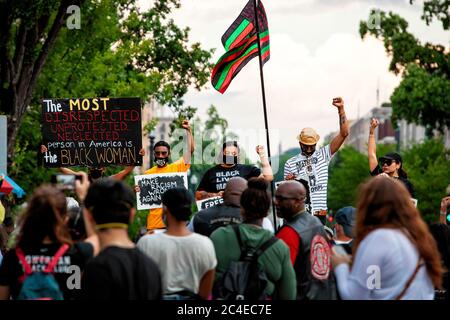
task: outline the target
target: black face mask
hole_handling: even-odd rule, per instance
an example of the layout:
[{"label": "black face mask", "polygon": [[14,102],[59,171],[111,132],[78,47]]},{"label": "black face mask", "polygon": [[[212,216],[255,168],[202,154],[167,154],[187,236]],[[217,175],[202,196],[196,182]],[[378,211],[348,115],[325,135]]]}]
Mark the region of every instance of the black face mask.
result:
[{"label": "black face mask", "polygon": [[91,169],[89,175],[91,178],[91,179],[95,180],[101,178],[102,176],[102,170],[98,169]]},{"label": "black face mask", "polygon": [[300,146],[302,151],[302,154],[308,157],[312,156],[314,154],[315,150],[315,148],[310,148],[310,149],[309,153],[307,149],[304,145],[301,144]]},{"label": "black face mask", "polygon": [[164,167],[168,162],[168,157],[160,158],[155,157],[155,162],[158,167]]},{"label": "black face mask", "polygon": [[231,156],[223,155],[223,164],[232,165],[234,165],[238,163],[238,156]]}]

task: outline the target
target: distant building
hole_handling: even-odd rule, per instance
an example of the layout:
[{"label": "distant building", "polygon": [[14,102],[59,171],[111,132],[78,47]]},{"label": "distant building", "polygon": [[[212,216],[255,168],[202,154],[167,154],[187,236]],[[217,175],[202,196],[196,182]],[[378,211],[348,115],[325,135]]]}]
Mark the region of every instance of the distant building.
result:
[{"label": "distant building", "polygon": [[[399,127],[395,130],[391,122],[392,108],[387,104],[383,104],[383,106],[379,108],[374,108],[368,113],[356,120],[350,122],[349,129],[350,133],[344,144],[350,145],[360,152],[366,154],[370,125],[370,120],[373,118],[377,118],[380,123],[375,131],[375,135],[377,143],[392,144],[399,144],[399,148],[402,149],[407,148],[413,144],[422,143],[425,138],[425,127],[411,123],[407,123],[406,120],[401,120],[397,123]],[[450,148],[450,133],[448,129],[446,129],[443,136],[446,148]],[[441,135],[436,130],[433,134],[437,137]]]},{"label": "distant building", "polygon": [[351,122],[349,126],[349,135],[345,142],[345,144],[353,146],[357,150],[362,153],[367,153],[367,145],[370,127],[370,120],[373,118],[377,118],[380,122],[380,123],[375,132],[376,139],[378,143],[385,143],[387,144],[396,143],[396,133],[391,122],[392,108],[388,107],[383,107],[379,108],[373,108],[370,112],[358,119]]}]

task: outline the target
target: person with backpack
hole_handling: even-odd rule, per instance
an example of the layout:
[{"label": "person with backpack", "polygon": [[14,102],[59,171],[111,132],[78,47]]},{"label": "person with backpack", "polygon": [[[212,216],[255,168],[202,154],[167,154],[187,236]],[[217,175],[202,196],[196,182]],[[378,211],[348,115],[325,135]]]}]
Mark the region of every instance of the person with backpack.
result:
[{"label": "person with backpack", "polygon": [[262,178],[253,178],[248,181],[248,187],[242,194],[240,202],[243,223],[219,228],[210,235],[214,245],[218,262],[216,270],[216,277],[213,291],[213,295],[216,299],[239,300],[259,300],[270,299],[291,300],[296,298],[295,274],[289,258],[289,249],[282,241],[278,241],[269,231],[262,228],[263,218],[267,216],[270,205],[270,197],[267,192],[268,183]]},{"label": "person with backpack", "polygon": [[142,236],[137,244],[138,248],[155,260],[161,271],[163,281],[163,300],[183,300],[206,299],[210,296],[214,279],[215,268],[217,263],[214,247],[210,239],[205,236],[189,231],[186,224],[191,214],[191,206],[194,200],[186,188],[174,188],[166,191],[162,196],[163,210],[163,218],[167,227],[167,232]]},{"label": "person with backpack", "polygon": [[[247,180],[241,177],[237,176],[231,178],[226,184],[223,196],[224,203],[219,205],[207,208],[196,213],[192,218],[187,228],[192,231],[209,237],[213,231],[220,227],[226,226],[230,224],[237,224],[242,222],[240,203],[242,192],[247,189]],[[268,230],[272,233],[274,233],[274,229],[272,223],[269,218],[265,217],[262,225],[264,229]]]},{"label": "person with backpack", "polygon": [[331,268],[331,247],[325,229],[318,217],[312,215],[305,210],[306,190],[302,183],[295,181],[285,181],[278,186],[275,196],[275,204],[278,216],[284,219],[284,223],[277,233],[276,236],[289,246],[290,254],[290,260],[294,268],[296,274],[297,300],[333,300],[337,299],[337,294],[335,280]]},{"label": "person with backpack", "polygon": [[77,298],[80,293],[81,274],[87,261],[92,255],[92,248],[90,244],[82,243],[74,245],[71,238],[66,224],[68,220],[66,198],[62,192],[52,186],[44,185],[36,189],[32,195],[25,210],[22,215],[16,247],[8,252],[0,268],[0,299],[7,299],[11,298],[16,300],[33,299],[71,300]]},{"label": "person with backpack", "polygon": [[135,213],[134,205],[136,201],[134,193],[124,182],[108,178],[96,181],[90,187],[86,173],[81,173],[82,181],[76,181],[76,189],[79,199],[84,202],[86,217],[93,224],[98,235],[100,250],[99,254],[88,262],[82,278],[83,299],[92,300],[158,300],[161,296],[161,276],[158,268],[154,261],[137,248],[128,236],[128,226],[133,220]]}]

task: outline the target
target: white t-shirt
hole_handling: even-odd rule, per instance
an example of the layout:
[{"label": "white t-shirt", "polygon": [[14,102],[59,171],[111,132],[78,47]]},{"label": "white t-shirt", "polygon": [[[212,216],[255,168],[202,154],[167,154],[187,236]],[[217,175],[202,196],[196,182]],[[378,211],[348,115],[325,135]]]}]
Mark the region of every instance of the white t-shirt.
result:
[{"label": "white t-shirt", "polygon": [[188,290],[194,293],[198,293],[200,281],[206,272],[216,268],[217,262],[214,247],[212,241],[207,237],[194,233],[187,236],[172,236],[164,233],[143,236],[137,243],[137,247],[155,261],[159,268],[162,274],[162,282],[163,294],[170,294],[184,290]]},{"label": "white t-shirt", "polygon": [[311,157],[306,157],[300,153],[300,154],[289,159],[284,166],[284,178],[291,173],[298,179],[303,179],[307,181],[309,186],[312,210],[311,211],[312,213],[319,210],[327,210],[327,195],[328,173],[328,166],[332,157],[329,144],[316,150]]},{"label": "white t-shirt", "polygon": [[[382,228],[371,232],[361,243],[356,253],[351,272],[348,265],[344,263],[337,266],[335,270],[338,288],[341,298],[345,300],[394,300],[403,290],[407,282],[414,272],[417,266],[419,256],[416,248],[400,230]],[[434,287],[424,264],[419,270],[410,286],[404,295],[402,300],[432,300],[434,296]]]}]

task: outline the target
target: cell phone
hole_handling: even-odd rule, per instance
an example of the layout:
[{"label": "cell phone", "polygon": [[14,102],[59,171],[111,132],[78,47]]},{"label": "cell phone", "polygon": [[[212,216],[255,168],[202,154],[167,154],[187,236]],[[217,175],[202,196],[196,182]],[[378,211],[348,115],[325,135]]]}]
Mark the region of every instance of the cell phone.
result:
[{"label": "cell phone", "polygon": [[62,190],[66,190],[73,191],[75,188],[75,181],[77,180],[81,180],[81,176],[77,175],[63,174],[53,174],[51,178],[51,183],[55,184],[58,189]]}]

